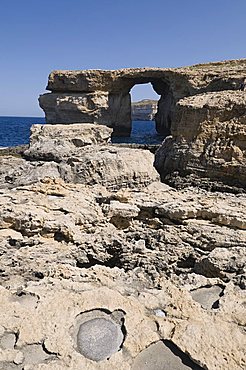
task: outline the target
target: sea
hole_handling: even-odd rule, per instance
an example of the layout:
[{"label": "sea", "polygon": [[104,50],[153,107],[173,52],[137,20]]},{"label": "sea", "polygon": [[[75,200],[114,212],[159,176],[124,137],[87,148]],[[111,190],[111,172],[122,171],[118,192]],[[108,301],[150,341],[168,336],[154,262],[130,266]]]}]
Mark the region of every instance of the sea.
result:
[{"label": "sea", "polygon": [[[0,116],[0,147],[7,147],[16,146],[24,144],[28,144],[30,139],[30,129],[33,124],[45,124],[45,117],[28,117]],[[132,121],[132,131],[130,137],[113,137],[112,140],[113,143],[124,143],[149,144],[160,144],[164,138],[162,136],[158,135],[155,129],[155,121]]]}]

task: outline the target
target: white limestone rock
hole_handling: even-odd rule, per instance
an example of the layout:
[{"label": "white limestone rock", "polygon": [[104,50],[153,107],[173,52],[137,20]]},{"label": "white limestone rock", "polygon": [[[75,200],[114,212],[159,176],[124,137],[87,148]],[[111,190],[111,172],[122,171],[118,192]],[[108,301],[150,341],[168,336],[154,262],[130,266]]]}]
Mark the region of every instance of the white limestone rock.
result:
[{"label": "white limestone rock", "polygon": [[66,125],[62,124],[52,125],[33,125],[31,128],[30,145],[29,149],[24,153],[26,157],[37,160],[39,159],[44,160],[53,160],[60,161],[66,158],[76,155],[80,149],[88,145],[106,144],[110,141],[112,130],[106,126],[87,123],[81,124],[74,124]]}]

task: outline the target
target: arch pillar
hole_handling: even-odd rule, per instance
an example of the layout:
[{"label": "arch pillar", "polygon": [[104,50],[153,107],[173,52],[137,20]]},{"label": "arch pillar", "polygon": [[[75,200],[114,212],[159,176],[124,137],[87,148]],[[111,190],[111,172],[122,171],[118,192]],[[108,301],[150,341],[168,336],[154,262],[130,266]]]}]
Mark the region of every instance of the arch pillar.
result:
[{"label": "arch pillar", "polygon": [[113,129],[113,136],[130,136],[131,132],[132,125],[131,116],[131,97],[129,92],[122,93],[113,93],[109,94],[109,109],[111,117],[110,116],[111,122],[111,126]]}]

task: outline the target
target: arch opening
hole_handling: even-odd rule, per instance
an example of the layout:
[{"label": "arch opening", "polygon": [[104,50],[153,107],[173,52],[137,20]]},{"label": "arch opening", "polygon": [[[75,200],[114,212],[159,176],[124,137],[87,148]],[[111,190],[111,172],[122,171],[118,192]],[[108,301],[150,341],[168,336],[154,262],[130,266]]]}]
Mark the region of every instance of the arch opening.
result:
[{"label": "arch opening", "polygon": [[146,84],[137,84],[132,88],[130,92],[131,98],[131,132],[130,141],[141,144],[158,144],[162,139],[160,135],[156,132],[155,116],[157,112],[157,107],[158,101],[160,97],[153,89],[152,85],[150,83]]},{"label": "arch opening", "polygon": [[127,93],[128,101],[127,115],[125,116],[125,120],[123,126],[129,128],[122,135],[118,134],[121,130],[120,125],[118,126],[116,121],[113,138],[113,142],[118,143],[154,144],[159,144],[166,136],[170,135],[171,131],[172,114],[174,105],[174,99],[168,83],[162,79],[156,79],[140,78],[129,81],[130,88]]}]

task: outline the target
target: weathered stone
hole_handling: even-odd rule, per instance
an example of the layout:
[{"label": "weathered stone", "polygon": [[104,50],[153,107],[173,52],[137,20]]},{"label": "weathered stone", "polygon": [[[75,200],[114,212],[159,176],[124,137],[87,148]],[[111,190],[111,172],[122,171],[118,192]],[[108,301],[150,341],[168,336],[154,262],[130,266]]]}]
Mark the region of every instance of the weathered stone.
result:
[{"label": "weathered stone", "polygon": [[[118,269],[111,269],[100,266],[90,269],[81,269],[68,279],[52,278],[44,279],[38,283],[30,282],[26,285],[26,290],[40,297],[38,308],[23,307],[17,302],[13,302],[12,297],[16,290],[0,288],[1,299],[0,304],[1,315],[0,324],[7,326],[11,330],[16,329],[19,333],[16,345],[26,356],[25,365],[34,363],[42,369],[73,368],[104,369],[106,365],[116,369],[135,369],[143,356],[150,369],[156,364],[162,363],[164,368],[168,364],[181,369],[189,368],[198,369],[202,368],[227,370],[231,369],[242,370],[245,364],[245,336],[236,322],[237,315],[242,315],[224,302],[224,308],[222,312],[212,316],[210,312],[202,309],[200,305],[194,302],[188,293],[183,289],[179,289],[167,280],[159,280],[158,289],[148,289],[144,279],[136,276],[134,271],[126,273]],[[105,311],[112,313],[120,309],[124,312],[126,336],[124,342],[120,327],[112,318],[106,318],[85,319],[84,328],[79,333],[83,338],[80,343],[83,348],[90,348],[86,344],[90,343],[94,351],[98,342],[86,341],[94,337],[84,337],[82,333],[96,333],[96,337],[103,332],[98,332],[99,325],[110,327],[109,333],[118,338],[114,344],[114,354],[103,352],[104,361],[100,354],[98,363],[90,360],[92,352],[86,353],[90,358],[80,354],[74,344],[73,334],[78,316],[87,312],[97,315],[101,308]],[[159,348],[152,347],[151,343],[156,343],[161,340],[170,341],[179,351],[178,357],[161,343]],[[17,351],[9,352],[1,351],[2,361],[10,363],[16,358]],[[165,310],[166,317],[158,316],[153,313],[158,309]],[[184,353],[190,357],[192,366],[184,361]],[[236,295],[230,289],[230,300],[235,299]],[[46,352],[42,353],[40,342],[42,342]],[[116,326],[116,331],[111,332],[111,325]],[[146,358],[145,348],[151,353]],[[233,335],[233,341],[229,338],[228,332]],[[103,351],[105,343],[98,349]],[[134,288],[135,294],[128,294]]]},{"label": "weathered stone", "polygon": [[[183,86],[179,86],[179,91],[191,89],[190,90],[208,89],[211,91],[226,90],[240,86],[239,84],[244,80],[246,69],[246,59],[232,60],[229,61],[200,64],[190,67],[168,69],[156,68],[132,68],[117,70],[90,70],[68,71],[54,71],[50,74],[47,89],[53,92],[71,91],[78,92],[108,91],[113,92],[119,92],[123,90],[128,90],[135,84],[154,81],[157,85],[159,79],[163,79],[169,81],[173,85],[183,82]],[[158,90],[158,85],[155,89]]]},{"label": "weathered stone", "polygon": [[195,268],[196,272],[203,274],[209,277],[219,277],[229,281],[231,274],[235,274],[236,270],[238,275],[244,274],[246,273],[245,269],[246,263],[246,253],[245,248],[235,247],[225,249],[223,248],[216,248],[210,252],[208,256],[204,256],[196,265]]},{"label": "weathered stone", "polygon": [[41,108],[45,111],[46,123],[52,123],[72,124],[75,123],[91,123],[105,125],[113,128],[116,135],[129,135],[131,130],[131,117],[130,94],[109,94],[108,92],[101,92],[79,94],[77,93],[66,93],[58,94],[56,93],[40,95],[39,101]]},{"label": "weathered stone", "polygon": [[[244,207],[245,196],[213,193],[194,189],[178,191],[158,182],[142,189],[111,191],[99,186],[67,184],[60,180],[44,180],[40,183],[5,191],[1,194],[0,215],[0,249],[1,273],[0,327],[8,329],[8,333],[17,333],[15,348],[0,350],[2,368],[11,369],[16,361],[26,368],[37,367],[44,370],[55,369],[104,369],[106,365],[114,369],[129,370],[140,363],[147,362],[146,366],[170,366],[178,361],[176,368],[207,368],[211,370],[242,370],[245,366],[245,335],[241,326],[245,324],[244,294],[242,290],[233,286],[241,272],[243,261],[239,258],[233,261],[236,242],[238,255],[242,255],[246,240],[244,227],[245,217]],[[204,301],[204,290],[206,285],[221,285],[226,286],[215,315],[201,306],[209,306],[219,293]],[[128,227],[123,230],[112,224],[108,212],[111,205],[114,216],[119,214],[129,221]],[[180,353],[177,357],[161,343],[162,349],[155,351],[150,344],[170,340]],[[101,346],[99,338],[92,344],[93,334],[102,334],[101,326],[109,335]],[[121,321],[112,316],[119,310],[124,313],[124,331]],[[182,362],[185,352],[191,358],[192,366]],[[211,263],[216,275],[217,279],[210,279]],[[205,263],[205,259],[210,260],[210,267]],[[79,348],[76,341],[79,332]],[[227,250],[231,255],[224,258]],[[197,275],[199,263],[202,267]],[[193,272],[193,279],[188,278]],[[2,329],[1,336],[6,334]]]},{"label": "weathered stone", "polygon": [[[126,148],[109,145],[105,145],[109,139],[112,130],[105,126],[99,126],[88,124],[76,124],[74,125],[35,125],[32,129],[30,148],[25,151],[24,155],[27,160],[21,158],[15,159],[15,167],[17,167],[17,171],[12,169],[12,156],[10,162],[4,158],[2,161],[5,166],[4,171],[0,177],[0,183],[6,184],[6,173],[8,174],[9,182],[13,185],[22,184],[23,169],[28,169],[29,173],[26,183],[43,178],[43,173],[42,168],[49,170],[46,174],[54,178],[61,178],[68,182],[80,183],[89,185],[100,184],[110,188],[121,188],[128,187],[133,188],[137,186],[143,187],[160,178],[153,166],[154,156],[150,151],[146,150]],[[49,168],[54,166],[57,172],[53,174]],[[40,175],[35,177],[37,167],[40,168]],[[59,162],[56,165],[53,161]]]},{"label": "weathered stone", "polygon": [[191,294],[193,299],[202,305],[203,308],[209,309],[214,308],[218,308],[218,302],[222,294],[223,290],[220,286],[216,285],[209,287],[201,287],[198,289],[192,291]]},{"label": "weathered stone", "polygon": [[178,100],[184,97],[209,91],[218,91],[239,88],[246,74],[246,61],[242,59],[215,63],[211,63],[189,67],[172,69],[148,68],[125,69],[112,71],[102,70],[60,71],[55,71],[50,74],[47,89],[53,93],[40,96],[40,105],[45,110],[47,123],[63,123],[86,122],[102,123],[114,128],[115,135],[129,135],[131,127],[131,108],[129,92],[134,85],[150,82],[157,94],[161,95],[156,116],[156,127],[158,132],[165,135],[169,134],[175,110],[175,105]]},{"label": "weathered stone", "polygon": [[14,348],[16,341],[17,336],[13,333],[3,333],[5,334],[1,337],[0,338],[0,347],[3,349],[14,349]]},{"label": "weathered stone", "polygon": [[[171,349],[170,349],[162,342],[160,341],[151,345],[137,356],[135,360],[133,365],[132,370],[169,370],[173,369],[178,370],[187,370],[191,369],[196,370],[202,370],[199,366],[195,364],[190,361],[186,361],[192,366],[187,366],[177,354],[172,353]],[[182,355],[185,357],[185,354]]]},{"label": "weathered stone", "polygon": [[24,364],[27,365],[37,365],[46,361],[54,359],[55,356],[44,351],[44,350],[40,344],[30,344],[32,345],[27,345],[22,348],[22,349],[24,356]]},{"label": "weathered stone", "polygon": [[246,75],[246,61],[242,59],[173,69],[147,68],[126,69],[113,71],[94,70],[80,71],[55,71],[50,74],[48,88],[53,92],[40,97],[40,103],[46,114],[47,123],[61,123],[88,122],[108,125],[113,128],[115,135],[129,135],[131,130],[130,103],[129,90],[136,84],[150,82],[155,90],[160,96],[155,120],[157,132],[165,136],[170,135],[157,153],[155,165],[163,179],[174,171],[179,171],[182,175],[193,174],[217,180],[221,180],[231,185],[246,187],[244,142],[245,138],[245,91],[239,91],[240,86]]},{"label": "weathered stone", "polygon": [[245,175],[246,171],[245,143],[246,137],[246,116],[245,112],[246,102],[246,94],[242,91],[222,91],[224,92],[209,93],[198,95],[180,100],[176,106],[176,111],[171,128],[171,136],[164,141],[160,149],[156,152],[155,166],[161,174],[163,179],[169,174],[174,171],[179,171],[183,174],[195,174],[217,180],[222,180],[230,184],[244,187],[246,184],[246,179]]},{"label": "weathered stone", "polygon": [[129,218],[137,217],[140,211],[140,210],[137,206],[117,201],[111,201],[109,207],[107,215],[110,217],[119,216],[125,218]]},{"label": "weathered stone", "polygon": [[73,157],[68,160],[69,169],[70,173],[64,174],[60,171],[62,177],[67,181],[91,185],[100,184],[112,189],[117,189],[127,187],[133,188],[138,186],[141,187],[145,186],[159,179],[159,175],[153,166],[154,156],[149,151],[137,149],[131,149],[109,146],[94,146],[92,147],[85,147],[79,154],[79,156]]},{"label": "weathered stone", "polygon": [[47,177],[56,178],[60,178],[60,175],[57,163],[53,162],[28,162],[22,158],[11,156],[4,157],[0,157],[0,188],[10,188],[23,185],[31,184],[43,179]]},{"label": "weathered stone", "polygon": [[29,149],[25,151],[25,157],[37,160],[39,159],[44,160],[55,160],[59,161],[74,156],[79,155],[82,148],[88,145],[97,144],[106,144],[110,141],[112,130],[106,126],[89,124],[53,125],[33,125],[31,129],[30,145]]},{"label": "weathered stone", "polygon": [[[51,269],[55,275],[59,268],[55,261],[59,260],[66,269],[77,264],[81,266],[90,266],[98,264],[121,267],[129,271],[139,266],[154,279],[160,276],[178,275],[181,281],[185,281],[193,271],[205,276],[234,281],[239,284],[238,278],[243,275],[243,261],[246,242],[246,231],[241,229],[245,222],[245,196],[222,195],[201,191],[189,190],[178,192],[161,183],[152,184],[142,190],[126,189],[116,192],[107,190],[101,186],[75,185],[67,184],[59,180],[51,180],[17,190],[8,190],[1,196],[0,215],[0,260],[4,269],[2,280],[6,285],[19,276],[24,279],[29,279],[33,276],[48,276]],[[165,204],[169,205],[165,212],[157,214],[157,210],[163,210]],[[207,280],[197,287],[211,284]],[[176,212],[179,204],[181,212]],[[222,227],[218,222],[223,219]],[[49,265],[45,262],[49,258]],[[33,299],[34,306],[37,299]],[[217,281],[212,285],[221,283]],[[197,289],[196,284],[192,289]]]},{"label": "weathered stone", "polygon": [[[177,190],[158,181],[158,176],[152,165],[153,155],[148,151],[120,148],[105,144],[109,134],[107,128],[97,126],[91,135],[90,124],[84,129],[90,132],[79,137],[72,126],[66,131],[59,125],[50,129],[38,127],[30,148],[30,161],[19,157],[2,157],[0,203],[0,368],[12,370],[31,369],[47,370],[74,369],[103,370],[107,368],[116,370],[172,368],[178,369],[245,370],[245,327],[246,322],[245,299],[246,195],[212,192],[192,187]],[[55,176],[62,178],[44,178],[44,168],[56,168]],[[63,138],[64,152],[56,141],[58,135]],[[40,143],[50,140],[44,151]],[[55,162],[49,162],[48,149],[51,153]],[[35,169],[37,177],[32,174]]]}]

